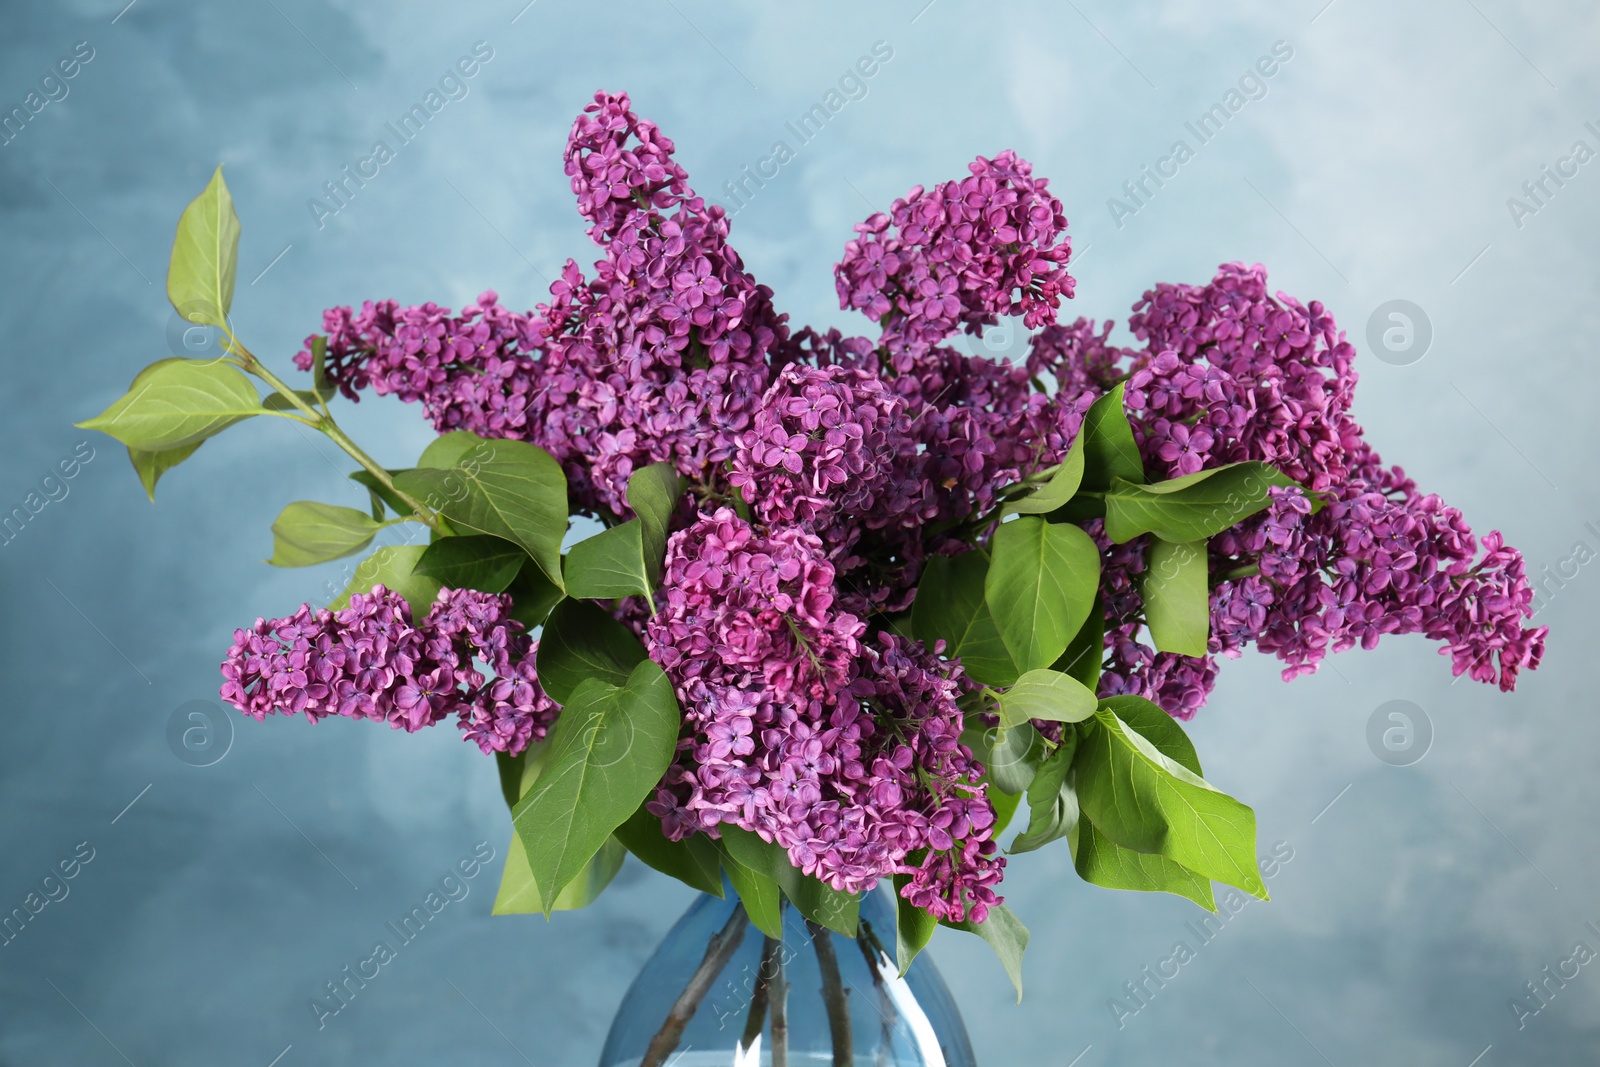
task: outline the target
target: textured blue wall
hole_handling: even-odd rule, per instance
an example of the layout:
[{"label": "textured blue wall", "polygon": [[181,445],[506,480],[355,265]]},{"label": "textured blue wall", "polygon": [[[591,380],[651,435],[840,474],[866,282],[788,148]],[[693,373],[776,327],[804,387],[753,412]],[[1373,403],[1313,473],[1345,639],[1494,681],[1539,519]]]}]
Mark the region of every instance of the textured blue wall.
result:
[{"label": "textured blue wall", "polygon": [[[1285,686],[1264,657],[1233,662],[1192,731],[1213,780],[1257,806],[1263,846],[1293,849],[1264,903],[1250,903],[1121,1026],[1108,1002],[1169,954],[1200,913],[1181,900],[1114,894],[1080,884],[1062,847],[1015,861],[1006,889],[1035,936],[1020,1008],[983,945],[942,933],[933,947],[989,1064],[1580,1063],[1600,1051],[1600,973],[1586,966],[1521,1026],[1507,1002],[1583,943],[1600,950],[1596,806],[1593,623],[1600,569],[1575,562],[1576,543],[1600,549],[1592,419],[1600,162],[1531,198],[1520,189],[1583,142],[1600,149],[1592,8],[1502,0],[1415,6],[1351,0],[1209,5],[1085,1],[1042,10],[955,0],[737,6],[693,0],[369,5],[298,0],[219,4],[71,0],[7,6],[0,61],[0,112],[54,95],[0,150],[4,283],[0,509],[56,495],[0,552],[6,727],[0,751],[0,910],[10,910],[86,841],[70,890],[0,950],[0,1062],[96,1064],[591,1063],[626,983],[687,901],[689,892],[630,865],[597,908],[555,920],[488,917],[498,862],[321,1031],[306,1003],[481,840],[502,855],[509,830],[490,763],[446,729],[414,737],[347,722],[235,721],[231,751],[207,768],[180,762],[166,738],[174,708],[213,693],[232,627],[324,596],[338,569],[269,570],[269,522],[292,498],[350,499],[344,458],[283,422],[236,428],[169,476],[152,508],[113,443],[72,429],[175,343],[161,284],[175,216],[223,161],[244,223],[235,328],[281,369],[327,305],[384,297],[459,305],[487,287],[531,308],[566,257],[591,260],[559,163],[568,122],[596,88],[623,89],[680,144],[680,158],[709,197],[787,140],[795,153],[736,216],[737,247],[797,322],[849,325],[834,303],[831,266],[855,221],[915,184],[960,175],[971,156],[1014,146],[1053,179],[1074,226],[1079,315],[1121,316],[1150,282],[1206,280],[1221,260],[1264,261],[1284,291],[1325,301],[1364,349],[1369,317],[1388,300],[1414,301],[1433,324],[1431,350],[1410,366],[1365,357],[1357,411],[1383,454],[1545,565],[1575,573],[1539,615],[1554,628],[1546,666],[1512,697],[1463,681],[1419,638],[1335,658],[1320,675]],[[336,215],[307,205],[480,40],[494,56]],[[1415,701],[1433,723],[1432,751],[1413,767],[1386,766],[1368,749],[1367,719],[1392,699]],[[412,457],[429,435],[415,408],[370,399],[340,417],[391,466]],[[808,144],[785,130],[880,40],[894,55]],[[1279,42],[1292,52],[1205,144],[1187,129]],[[1182,138],[1194,153],[1141,204],[1121,192]],[[40,482],[88,439],[93,455],[65,482]],[[39,84],[82,41],[71,80]]]}]

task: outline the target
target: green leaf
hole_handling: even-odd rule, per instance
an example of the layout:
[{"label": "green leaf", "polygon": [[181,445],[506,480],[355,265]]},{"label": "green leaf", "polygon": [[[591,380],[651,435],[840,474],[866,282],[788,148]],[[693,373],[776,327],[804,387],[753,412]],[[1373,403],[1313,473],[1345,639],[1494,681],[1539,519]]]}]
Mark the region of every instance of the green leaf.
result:
[{"label": "green leaf", "polygon": [[1095,694],[1070,675],[1046,668],[1042,668],[1024,673],[1010,689],[1000,695],[998,712],[1002,729],[1009,729],[1035,719],[1066,723],[1076,723],[1094,715],[1098,703]]},{"label": "green leaf", "polygon": [[1130,695],[1107,697],[1101,701],[1101,707],[1109,710],[1152,745],[1164,756],[1197,775],[1204,775],[1193,743],[1176,719],[1159,706],[1146,698]]},{"label": "green leaf", "polygon": [[1210,881],[1163,856],[1143,853],[1118,845],[1103,834],[1087,819],[1080,819],[1071,835],[1075,869],[1086,882],[1106,888],[1148,892],[1169,892],[1189,899],[1210,911],[1217,911]]},{"label": "green leaf", "polygon": [[714,842],[703,834],[697,833],[674,843],[663,834],[661,820],[641,806],[627,821],[614,832],[614,836],[634,855],[651,868],[675,878],[700,891],[720,898],[724,895],[718,850]]},{"label": "green leaf", "polygon": [[946,641],[945,656],[960,658],[966,674],[981,684],[1004,687],[1015,682],[1019,670],[1001,637],[984,596],[985,580],[990,568],[986,554],[978,550],[954,557],[936,556],[926,563],[912,608],[911,632],[930,647],[938,638]]},{"label": "green leaf", "polygon": [[225,328],[235,285],[237,249],[241,228],[219,165],[206,188],[183,211],[178,224],[166,281],[167,295],[174,308],[189,322]]},{"label": "green leaf", "polygon": [[550,736],[550,753],[538,779],[514,809],[513,820],[526,849],[532,874],[549,900],[564,889],[654,789],[675,755],[681,716],[670,682],[659,666],[647,660],[637,665],[621,689],[596,679],[585,680],[565,703]]},{"label": "green leaf", "polygon": [[[501,537],[520,545],[556,585],[562,585],[560,548],[568,520],[565,476],[559,464],[545,451],[520,440],[481,441],[469,451],[457,456],[448,468],[422,467],[395,474],[396,487],[442,512],[456,528]],[[430,446],[430,450],[451,439],[450,448],[464,447],[467,442],[448,435]]]},{"label": "green leaf", "polygon": [[502,593],[509,587],[527,560],[526,554],[516,545],[503,539],[486,535],[445,536],[427,546],[416,566],[415,573],[436,579],[442,586],[457,589],[470,589],[493,594]]},{"label": "green leaf", "polygon": [[897,909],[896,957],[899,976],[904,978],[916,956],[927,946],[939,924],[927,911],[912,904],[900,895],[900,890],[910,882],[910,875],[898,874],[893,879]]},{"label": "green leaf", "polygon": [[1046,743],[1036,729],[1029,724],[1020,725],[1012,729],[986,728],[975,721],[967,726],[961,738],[984,767],[986,780],[1007,794],[1020,794],[1025,792],[1046,755]]},{"label": "green leaf", "polygon": [[781,940],[783,936],[780,886],[775,879],[764,870],[749,866],[734,858],[724,841],[718,841],[717,846],[723,869],[753,924],[769,937]]},{"label": "green leaf", "polygon": [[642,547],[648,585],[652,588],[659,579],[671,518],[686,488],[686,481],[670,463],[655,463],[637,470],[630,476],[627,488],[627,498],[641,525]]},{"label": "green leaf", "polygon": [[1229,884],[1266,900],[1267,894],[1256,865],[1254,811],[1225,794],[1176,761],[1162,754],[1151,742],[1123,722],[1109,707],[1096,713],[1095,726],[1084,733],[1074,767],[1079,798],[1085,815],[1112,841],[1135,851],[1163,856],[1204,877]]},{"label": "green leaf", "polygon": [[1023,991],[1021,967],[1023,955],[1029,940],[1029,931],[1004,904],[990,908],[985,922],[977,924],[967,920],[960,923],[941,922],[941,925],[977,934],[989,944],[1002,964],[1017,993],[1017,1003],[1021,1002]]},{"label": "green leaf", "polygon": [[127,449],[130,460],[149,498],[153,503],[155,487],[158,481],[165,472],[185,460],[197,450],[203,442],[195,442],[178,448],[159,451],[145,451],[130,447]]},{"label": "green leaf", "polygon": [[1087,618],[1099,587],[1100,552],[1091,538],[1075,525],[1050,523],[1037,516],[1024,516],[1000,525],[993,536],[990,565],[985,584],[985,599],[1005,645],[1022,672],[1047,666],[1056,661]]},{"label": "green leaf", "polygon": [[1096,690],[1103,665],[1104,655],[1105,616],[1102,598],[1097,594],[1088,616],[1065,650],[1051,668],[1070,675],[1092,691]]},{"label": "green leaf", "polygon": [[541,688],[562,707],[584,681],[592,678],[613,685],[623,685],[638,665],[646,659],[646,652],[635,635],[605,611],[590,602],[568,598],[560,602],[546,620],[536,656],[536,667]]},{"label": "green leaf", "polygon": [[[262,406],[268,410],[301,413],[299,408],[285,396],[275,391],[262,398]],[[313,408],[335,395],[336,390],[325,389],[323,390],[294,390],[295,396],[304,403]]]},{"label": "green leaf", "polygon": [[[418,459],[417,467],[423,468],[448,470],[469,458],[486,440],[469,431],[451,431],[440,436],[429,443]],[[487,453],[479,453],[478,458],[487,458]]]},{"label": "green leaf", "polygon": [[[409,516],[413,514],[413,508],[369,472],[365,470],[358,470],[347,475],[350,479],[368,489],[370,493],[375,494],[396,516]],[[399,471],[388,471],[391,477]]]},{"label": "green leaf", "polygon": [[1080,432],[1075,438],[1067,453],[1050,479],[1032,492],[1005,505],[1001,512],[1001,518],[1011,514],[1047,514],[1063,506],[1077,493],[1083,478],[1085,466],[1085,445],[1086,435]]},{"label": "green leaf", "polygon": [[324,334],[311,337],[312,368],[313,392],[330,400],[339,391],[328,382],[325,369],[327,338]]},{"label": "green leaf", "polygon": [[990,781],[986,793],[995,816],[995,824],[991,836],[998,837],[1009,825],[1021,802],[1022,793],[1008,793]]},{"label": "green leaf", "polygon": [[847,937],[856,937],[858,924],[859,896],[837,891],[794,867],[784,849],[775,843],[766,842],[754,833],[724,822],[718,829],[724,851],[736,862],[750,869],[767,875],[779,886],[803,916]]},{"label": "green leaf", "polygon": [[422,622],[427,616],[442,586],[433,579],[414,573],[414,569],[426,547],[421,545],[381,546],[358,565],[353,579],[339,597],[328,605],[330,610],[338,611],[348,607],[351,595],[368,593],[374,585],[380,584],[406,598],[411,608],[413,622]]},{"label": "green leaf", "polygon": [[565,558],[564,569],[565,585],[568,595],[576,598],[609,600],[641,594],[653,601],[650,580],[644,554],[641,521],[635,519],[602,531],[573,545]]},{"label": "green leaf", "polygon": [[535,563],[527,559],[504,592],[513,597],[510,617],[520,622],[530,630],[544,625],[554,607],[562,601],[564,593],[549,580]]},{"label": "green leaf", "polygon": [[1272,486],[1289,487],[1298,484],[1267,464],[1248,460],[1149,485],[1140,485],[1117,480],[1106,495],[1106,536],[1120,544],[1144,533],[1153,533],[1163,540],[1178,542],[1204,541],[1267,507],[1271,500],[1268,491]]},{"label": "green leaf", "polygon": [[492,914],[547,914],[557,911],[577,910],[587,906],[600,896],[621,868],[626,855],[624,847],[614,839],[608,839],[578,874],[572,879],[547,908],[533,874],[521,836],[513,832],[499,889],[492,908]]},{"label": "green leaf", "polygon": [[133,449],[150,452],[172,451],[203,441],[229,426],[263,412],[256,388],[239,368],[227,360],[166,359],[149,366],[136,377],[128,392],[97,416],[76,426],[106,433]]},{"label": "green leaf", "polygon": [[1145,570],[1140,576],[1140,593],[1147,625],[1156,648],[1160,651],[1195,657],[1205,656],[1207,649],[1210,617],[1208,553],[1205,541],[1175,542],[1154,538],[1148,544]]},{"label": "green leaf", "polygon": [[1088,491],[1103,492],[1111,488],[1117,478],[1138,484],[1144,481],[1143,462],[1126,415],[1124,398],[1125,384],[1119,384],[1093,403],[1086,415],[1079,435],[1085,439],[1084,472],[1081,488]]},{"label": "green leaf", "polygon": [[1029,822],[1026,830],[1013,841],[1008,850],[1012,854],[1032,851],[1068,835],[1078,822],[1079,808],[1075,791],[1069,779],[1069,773],[1075,754],[1077,739],[1076,730],[1064,731],[1063,743],[1043,762],[1028,789]]},{"label": "green leaf", "polygon": [[274,551],[270,564],[282,567],[308,566],[351,555],[367,546],[381,527],[368,513],[351,508],[310,501],[297,501],[285,507],[273,523]]},{"label": "green leaf", "polygon": [[495,758],[501,791],[508,808],[513,808],[522,795],[521,785],[523,765],[523,754],[513,756],[505,752],[496,751]]}]

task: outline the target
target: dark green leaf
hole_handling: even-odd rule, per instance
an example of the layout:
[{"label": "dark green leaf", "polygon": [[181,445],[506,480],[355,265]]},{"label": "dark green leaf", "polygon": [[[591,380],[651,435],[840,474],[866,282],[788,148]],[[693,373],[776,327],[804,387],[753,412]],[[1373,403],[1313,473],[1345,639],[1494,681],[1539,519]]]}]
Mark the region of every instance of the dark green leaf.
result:
[{"label": "dark green leaf", "polygon": [[563,592],[549,581],[537,565],[527,559],[504,592],[512,597],[511,617],[531,630],[544,625],[552,610],[564,597]]},{"label": "dark green leaf", "polygon": [[782,940],[783,935],[780,887],[770,874],[763,870],[748,866],[733,857],[724,841],[718,841],[717,845],[723,869],[753,924],[769,937]]},{"label": "dark green leaf", "polygon": [[[442,512],[456,529],[501,537],[521,546],[557,586],[562,584],[560,548],[568,522],[565,476],[559,464],[546,452],[524,441],[484,440],[457,457],[449,468],[421,467],[395,475],[396,487]],[[454,438],[451,448],[461,448],[468,443]],[[450,435],[435,442],[431,448],[455,437]]]},{"label": "dark green leaf", "polygon": [[[358,470],[348,475],[350,479],[365,487],[379,498],[396,516],[411,516],[413,509],[369,472],[365,470]],[[388,471],[391,476],[401,472],[395,471]]]},{"label": "dark green leaf", "polygon": [[541,774],[514,810],[514,823],[525,847],[531,872],[549,901],[567,886],[654,789],[673,759],[682,718],[670,682],[659,666],[648,660],[639,663],[621,689],[595,678],[584,681],[564,704],[549,739],[550,752]]},{"label": "dark green leaf", "polygon": [[1088,616],[1063,653],[1051,667],[1055,670],[1069,674],[1092,691],[1097,689],[1104,658],[1104,635],[1105,619],[1103,603],[1098,593]]},{"label": "dark green leaf", "polygon": [[1159,750],[1107,708],[1102,708],[1082,737],[1074,767],[1079,798],[1084,813],[1111,841],[1136,851],[1164,856],[1204,877],[1229,884],[1266,900],[1267,894],[1256,865],[1254,812],[1247,806],[1221,792]]},{"label": "dark green leaf", "polygon": [[1184,767],[1196,775],[1203,775],[1195,747],[1177,720],[1153,702],[1141,697],[1130,695],[1107,697],[1101,701],[1101,707],[1109,710],[1157,749],[1162,755]]},{"label": "dark green leaf", "polygon": [[1094,715],[1097,705],[1096,695],[1070,675],[1042,667],[1023,674],[1012,687],[999,696],[999,713],[1001,729],[1009,729],[1033,720],[1075,723]]},{"label": "dark green leaf", "polygon": [[1067,453],[1050,479],[1030,493],[1006,504],[1002,510],[1001,517],[1011,514],[1048,514],[1063,506],[1077,493],[1083,478],[1085,465],[1085,435],[1081,432],[1074,440]]},{"label": "dark green leaf", "polygon": [[1186,476],[1145,486],[1118,480],[1106,495],[1106,536],[1120,544],[1144,533],[1153,533],[1161,539],[1174,542],[1204,541],[1268,506],[1270,487],[1293,487],[1296,483],[1267,464],[1250,461],[1204,470]]},{"label": "dark green leaf", "polygon": [[1023,516],[999,526],[992,539],[990,567],[985,582],[985,599],[1005,645],[1021,671],[1045,667],[1056,661],[1087,618],[1098,589],[1101,553],[1083,529],[1069,524],[1050,523],[1037,516]]},{"label": "dark green leaf", "polygon": [[269,562],[280,567],[309,566],[354,554],[368,545],[381,526],[365,512],[351,508],[310,501],[297,501],[285,507],[272,525],[274,552]]},{"label": "dark green leaf", "polygon": [[855,937],[857,933],[859,906],[859,896],[837,891],[794,867],[784,849],[777,844],[764,841],[756,834],[726,823],[718,828],[724,851],[741,865],[769,876],[782,890],[804,917],[848,937]]},{"label": "dark green leaf", "polygon": [[976,550],[956,557],[936,556],[925,565],[911,613],[911,632],[930,647],[939,639],[946,641],[945,656],[960,657],[966,674],[983,685],[1004,686],[1014,683],[1019,672],[991,614],[983,593],[990,564],[985,554]]},{"label": "dark green leaf", "polygon": [[527,560],[527,556],[517,545],[502,539],[486,535],[442,537],[428,546],[416,566],[415,573],[437,579],[443,586],[456,589],[470,589],[493,594],[504,593]]},{"label": "dark green leaf", "polygon": [[1077,734],[1074,730],[1065,730],[1062,744],[1043,762],[1028,789],[1029,821],[1027,829],[1013,841],[1008,850],[1012,853],[1022,853],[1034,850],[1068,835],[1078,821],[1079,809],[1075,791],[1070,781],[1069,773],[1075,754]]},{"label": "dark green leaf", "polygon": [[593,603],[569,598],[560,602],[546,620],[535,661],[541,687],[558,704],[563,706],[583,681],[593,678],[614,685],[622,685],[646,656],[643,646],[626,627]]},{"label": "dark green leaf", "polygon": [[522,837],[513,832],[500,885],[491,914],[543,914],[584,908],[597,899],[619,871],[626,856],[626,849],[614,838],[608,839],[547,908],[532,871]]},{"label": "dark green leaf", "polygon": [[636,470],[630,477],[627,489],[628,501],[641,524],[642,546],[648,585],[652,588],[659,579],[671,518],[686,488],[686,481],[670,463],[656,463]]},{"label": "dark green leaf", "polygon": [[602,531],[573,545],[566,555],[564,565],[565,586],[568,595],[577,598],[607,600],[639,595],[651,598],[651,582],[644,556],[641,521],[635,519]]},{"label": "dark green leaf", "polygon": [[315,335],[311,340],[313,392],[330,400],[339,391],[328,383],[325,370],[327,337],[322,335]]},{"label": "dark green leaf", "polygon": [[724,894],[718,850],[714,842],[703,834],[696,833],[680,841],[671,841],[663,834],[661,820],[642,806],[613,834],[630,852],[651,868],[675,878],[700,891],[721,898]]},{"label": "dark green leaf", "polygon": [[972,720],[962,735],[962,743],[966,744],[984,767],[987,780],[1006,793],[1019,794],[1025,792],[1046,755],[1046,743],[1035,728],[1028,723],[1009,730],[1002,730],[997,727],[986,728]]},{"label": "dark green leaf", "polygon": [[436,580],[414,573],[415,566],[425,549],[422,545],[381,546],[357,566],[354,578],[344,591],[328,607],[335,611],[348,607],[351,595],[357,593],[368,594],[374,585],[380,584],[404,597],[410,605],[413,621],[419,623],[427,617],[441,587]]},{"label": "dark green leaf", "polygon": [[1085,441],[1085,460],[1082,489],[1097,492],[1107,491],[1117,478],[1140,484],[1144,479],[1143,463],[1126,414],[1124,400],[1125,384],[1119,384],[1094,403],[1086,415],[1080,435]]},{"label": "dark green leaf", "polygon": [[1075,868],[1081,877],[1089,883],[1108,888],[1149,892],[1167,892],[1186,897],[1210,911],[1216,910],[1212,888],[1209,880],[1163,856],[1143,853],[1118,845],[1103,834],[1087,819],[1080,819],[1071,836]]},{"label": "dark green leaf", "polygon": [[264,412],[256,388],[238,367],[226,360],[166,359],[149,366],[137,376],[127,393],[96,417],[75,425],[106,433],[133,449],[148,452],[172,451],[200,442],[244,419]]},{"label": "dark green leaf", "polygon": [[189,322],[225,328],[235,284],[237,252],[240,229],[229,191],[218,166],[206,188],[186,207],[179,220],[166,281],[167,295],[174,308]]},{"label": "dark green leaf", "polygon": [[1210,617],[1207,549],[1204,541],[1175,543],[1153,537],[1147,548],[1146,570],[1140,575],[1140,593],[1147,625],[1156,648],[1160,651],[1195,657],[1205,656],[1207,649]]},{"label": "dark green leaf", "polygon": [[165,472],[185,460],[195,452],[203,442],[194,443],[176,448],[162,451],[143,451],[131,447],[127,449],[130,460],[149,498],[153,503],[156,484]]},{"label": "dark green leaf", "polygon": [[1029,940],[1029,931],[1003,903],[990,909],[985,922],[977,924],[968,920],[958,924],[946,922],[940,923],[955,929],[975,933],[987,942],[1001,962],[1017,993],[1017,1003],[1021,1002],[1023,991],[1021,966],[1024,952]]},{"label": "dark green leaf", "polygon": [[992,836],[997,837],[1008,827],[1021,802],[1022,794],[1006,792],[990,781],[986,793],[995,816],[995,823]]},{"label": "dark green leaf", "polygon": [[521,785],[523,769],[523,754],[513,756],[505,752],[496,751],[495,757],[501,791],[508,808],[513,808],[522,795]]},{"label": "dark green leaf", "polygon": [[913,905],[900,895],[900,890],[911,880],[909,875],[900,874],[893,877],[897,908],[896,959],[899,976],[904,977],[915,958],[927,946],[939,923],[928,912]]},{"label": "dark green leaf", "polygon": [[[275,392],[266,395],[261,402],[265,409],[273,411],[285,411],[303,414],[300,408],[282,394]],[[337,390],[331,389],[322,390],[296,390],[295,394],[298,399],[314,409],[321,403],[334,396]]]}]

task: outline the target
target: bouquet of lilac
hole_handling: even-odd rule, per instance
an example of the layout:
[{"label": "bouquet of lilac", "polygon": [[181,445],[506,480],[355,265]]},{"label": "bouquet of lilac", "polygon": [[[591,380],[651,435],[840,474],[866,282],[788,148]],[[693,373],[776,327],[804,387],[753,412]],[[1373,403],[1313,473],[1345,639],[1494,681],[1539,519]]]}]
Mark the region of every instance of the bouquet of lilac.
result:
[{"label": "bouquet of lilac", "polygon": [[[1543,652],[1521,556],[1493,532],[1478,542],[1459,513],[1380,460],[1351,416],[1354,350],[1322,304],[1269,293],[1264,269],[1227,263],[1207,285],[1160,284],[1144,294],[1128,323],[1137,347],[1115,346],[1108,324],[1056,321],[1073,288],[1063,206],[1015,153],[974,160],[968,176],[911,192],[858,226],[835,270],[841,307],[865,313],[866,335],[793,328],[730,245],[726,214],[694,193],[668,139],[621,95],[599,94],[573,124],[564,166],[601,257],[588,275],[572,260],[534,312],[511,312],[490,291],[462,310],[381,302],[332,309],[296,359],[311,388],[292,389],[233,336],[229,323],[239,226],[220,170],[180,220],[167,291],[183,317],[224,331],[226,356],[153,363],[105,413],[83,424],[123,441],[146,488],[220,430],[254,415],[292,419],[329,436],[361,466],[352,476],[370,506],[292,502],[274,523],[274,565],[303,566],[357,554],[392,524],[417,523],[429,536],[375,549],[337,601],[235,631],[220,695],[245,714],[372,719],[412,732],[449,719],[497,762],[516,828],[497,910],[549,911],[586,905],[604,889],[626,854],[717,896],[727,875],[755,925],[775,937],[784,899],[814,922],[854,934],[859,895],[888,878],[898,892],[898,963],[904,969],[940,923],[983,934],[1014,971],[1027,931],[1003,906],[1001,837],[1026,795],[1026,825],[1005,850],[1012,856],[1065,839],[1083,879],[1113,888],[1175,892],[1213,909],[1213,880],[1262,897],[1252,810],[1208,783],[1181,727],[1212,691],[1218,661],[1252,644],[1282,659],[1285,679],[1315,671],[1326,654],[1405,632],[1426,634],[1462,673],[1509,690]],[[408,470],[385,470],[337,427],[328,401],[369,391],[419,403],[440,435]],[[952,342],[996,325],[1014,315],[1034,334],[1021,364],[967,355]],[[598,520],[599,533],[572,542],[572,517]]]}]

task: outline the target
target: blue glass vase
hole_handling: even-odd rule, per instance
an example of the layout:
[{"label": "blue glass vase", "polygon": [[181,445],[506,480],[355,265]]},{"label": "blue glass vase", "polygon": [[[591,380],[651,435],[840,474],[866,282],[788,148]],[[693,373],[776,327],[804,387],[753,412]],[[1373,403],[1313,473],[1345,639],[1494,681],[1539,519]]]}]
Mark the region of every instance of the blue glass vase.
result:
[{"label": "blue glass vase", "polygon": [[674,926],[628,990],[614,1019],[599,1064],[604,1067],[976,1067],[969,1039],[948,989],[927,954],[920,955],[903,979],[896,974],[894,903],[880,890],[863,895],[858,936],[850,939],[810,923],[784,902],[782,939],[771,939],[750,923],[731,887],[722,898],[702,895]]}]

